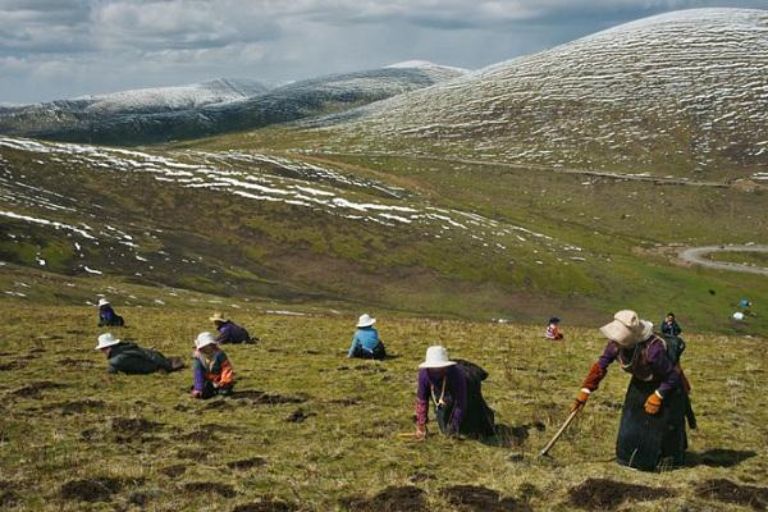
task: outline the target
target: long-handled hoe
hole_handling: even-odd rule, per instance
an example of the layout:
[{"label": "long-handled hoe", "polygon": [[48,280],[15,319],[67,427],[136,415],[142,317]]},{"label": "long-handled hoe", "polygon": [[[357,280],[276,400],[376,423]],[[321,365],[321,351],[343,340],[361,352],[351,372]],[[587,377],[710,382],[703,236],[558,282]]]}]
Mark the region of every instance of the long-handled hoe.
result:
[{"label": "long-handled hoe", "polygon": [[572,411],[563,424],[553,437],[541,451],[539,455],[542,456],[546,456],[550,450],[558,440],[570,424],[575,418],[578,413],[579,413],[583,406],[580,406]]}]

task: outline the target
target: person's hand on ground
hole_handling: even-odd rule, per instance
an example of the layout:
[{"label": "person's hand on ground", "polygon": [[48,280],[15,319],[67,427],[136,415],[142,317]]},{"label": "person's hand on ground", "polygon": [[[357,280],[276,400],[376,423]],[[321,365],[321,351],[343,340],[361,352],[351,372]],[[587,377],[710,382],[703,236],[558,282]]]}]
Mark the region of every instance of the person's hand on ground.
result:
[{"label": "person's hand on ground", "polygon": [[192,390],[191,393],[192,398],[201,398],[202,394],[201,391],[197,390]]}]

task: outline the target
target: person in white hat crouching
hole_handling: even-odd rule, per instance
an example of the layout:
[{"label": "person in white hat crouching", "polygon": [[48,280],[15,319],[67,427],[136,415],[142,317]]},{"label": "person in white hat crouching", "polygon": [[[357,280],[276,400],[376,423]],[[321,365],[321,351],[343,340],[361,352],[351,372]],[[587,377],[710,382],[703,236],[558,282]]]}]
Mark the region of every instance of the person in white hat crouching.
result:
[{"label": "person in white hat crouching", "polygon": [[184,367],[183,359],[176,357],[167,358],[161,353],[155,350],[143,348],[133,342],[125,341],[115,338],[110,332],[98,336],[98,344],[95,350],[101,351],[108,358],[108,373],[148,374],[160,371],[169,372],[175,371]]},{"label": "person in white hat crouching", "polygon": [[688,407],[687,392],[690,387],[674,355],[669,353],[667,342],[653,332],[653,323],[639,318],[636,312],[631,310],[623,310],[615,313],[613,321],[600,328],[601,333],[609,340],[600,358],[592,366],[572,407],[572,411],[584,407],[591,394],[597,390],[611,363],[618,360],[622,369],[632,375],[623,405],[616,447],[617,463],[641,470],[652,471],[662,468],[678,467],[683,465],[687,443],[685,420]]},{"label": "person in white hat crouching", "polygon": [[363,314],[359,318],[356,331],[353,337],[352,343],[349,349],[347,356],[349,358],[384,359],[386,355],[385,347],[379,336],[378,331],[372,326],[376,323],[376,319],[371,317],[367,314]]},{"label": "person in white hat crouching", "polygon": [[193,398],[207,399],[217,395],[229,395],[233,393],[235,381],[233,368],[226,354],[219,348],[213,335],[209,332],[201,332],[195,340],[195,347],[193,369],[193,383],[192,394]]},{"label": "person in white hat crouching", "polygon": [[434,405],[436,418],[441,432],[451,436],[487,437],[495,435],[494,413],[486,403],[482,395],[481,382],[489,376],[482,368],[470,362],[462,360],[451,361],[444,346],[430,346],[426,352],[425,361],[419,365],[416,405],[416,439],[426,439],[427,433],[428,409],[430,398]]},{"label": "person in white hat crouching", "polygon": [[209,319],[214,325],[219,333],[215,340],[219,344],[233,343],[234,344],[248,344],[255,343],[256,339],[252,338],[246,329],[227,318],[221,312],[215,312]]},{"label": "person in white hat crouching", "polygon": [[116,314],[116,313],[108,300],[104,298],[100,298],[97,305],[99,309],[99,320],[98,327],[107,326],[124,326],[124,320],[122,316]]}]

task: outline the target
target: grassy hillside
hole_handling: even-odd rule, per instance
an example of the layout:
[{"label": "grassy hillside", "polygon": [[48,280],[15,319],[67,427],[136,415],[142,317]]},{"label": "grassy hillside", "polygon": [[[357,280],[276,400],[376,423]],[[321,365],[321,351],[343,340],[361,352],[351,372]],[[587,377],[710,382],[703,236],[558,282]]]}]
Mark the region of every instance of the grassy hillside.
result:
[{"label": "grassy hillside", "polygon": [[[343,357],[352,333],[354,315],[291,317],[262,314],[247,306],[230,312],[263,340],[258,346],[226,348],[239,376],[238,391],[234,398],[197,402],[186,396],[191,377],[189,368],[177,374],[132,377],[106,375],[103,355],[92,350],[98,332],[92,307],[34,306],[21,299],[6,299],[0,309],[3,401],[0,425],[0,498],[4,506],[36,510],[341,510],[702,510],[715,511],[760,510],[766,504],[768,472],[765,449],[768,419],[761,404],[764,376],[763,339],[704,335],[689,329],[684,363],[691,380],[700,429],[690,434],[690,466],[670,473],[648,474],[621,469],[611,460],[627,376],[614,367],[589,405],[546,459],[535,456],[567,415],[568,406],[585,372],[603,346],[595,327],[584,329],[564,324],[568,341],[556,345],[542,340],[542,327],[400,318],[378,315],[381,335],[396,358],[380,363],[347,360]],[[413,430],[413,398],[416,368],[428,343],[445,343],[451,355],[475,361],[491,372],[483,391],[505,433],[489,443],[432,436],[422,445],[397,437]],[[207,327],[211,307],[179,304],[119,308],[129,326],[115,333],[172,355],[188,356],[194,334]]]}]

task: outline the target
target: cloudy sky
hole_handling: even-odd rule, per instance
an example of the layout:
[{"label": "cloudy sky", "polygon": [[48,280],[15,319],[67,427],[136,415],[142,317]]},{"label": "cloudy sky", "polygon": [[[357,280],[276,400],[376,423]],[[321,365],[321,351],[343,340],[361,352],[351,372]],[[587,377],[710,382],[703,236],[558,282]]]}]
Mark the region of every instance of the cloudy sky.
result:
[{"label": "cloudy sky", "polygon": [[253,78],[275,83],[338,72],[375,68],[406,60],[418,59],[473,69],[553,46],[631,20],[671,10],[701,7],[732,7],[767,8],[766,0],[271,0],[0,0],[0,103],[23,103],[143,87],[192,83],[219,77]]}]

